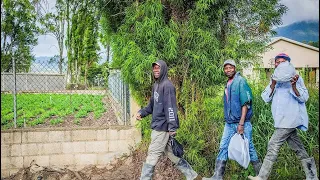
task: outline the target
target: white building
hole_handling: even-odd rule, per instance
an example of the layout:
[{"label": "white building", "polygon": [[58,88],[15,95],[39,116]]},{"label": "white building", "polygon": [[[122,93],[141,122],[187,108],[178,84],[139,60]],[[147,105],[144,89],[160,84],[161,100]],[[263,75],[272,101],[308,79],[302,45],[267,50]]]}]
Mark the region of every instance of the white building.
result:
[{"label": "white building", "polygon": [[267,44],[268,50],[264,53],[260,55],[262,57],[262,61],[260,61],[260,68],[253,68],[253,64],[249,64],[243,71],[243,74],[250,79],[253,79],[259,77],[258,71],[255,71],[256,69],[265,70],[270,77],[272,71],[270,70],[274,68],[274,57],[281,53],[285,53],[291,58],[291,62],[295,67],[299,74],[301,75],[302,69],[306,69],[305,74],[309,82],[314,82],[319,83],[319,48],[314,47],[294,40],[283,37],[278,37],[273,39],[270,43]]}]

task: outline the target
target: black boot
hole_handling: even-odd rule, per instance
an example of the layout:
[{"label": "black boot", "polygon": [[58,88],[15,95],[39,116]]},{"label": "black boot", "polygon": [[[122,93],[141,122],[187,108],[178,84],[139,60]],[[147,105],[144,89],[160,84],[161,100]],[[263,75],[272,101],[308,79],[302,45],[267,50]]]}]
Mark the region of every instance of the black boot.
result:
[{"label": "black boot", "polygon": [[273,163],[272,161],[265,159],[264,159],[263,163],[260,169],[259,174],[254,177],[253,176],[249,176],[247,177],[251,180],[266,180],[268,179],[272,169]]},{"label": "black boot", "polygon": [[223,180],[224,172],[225,172],[226,162],[228,161],[220,160],[216,160],[215,165],[214,175],[210,178],[203,178],[203,180]]},{"label": "black boot", "polygon": [[152,180],[153,172],[154,172],[154,168],[155,166],[145,163],[143,163],[143,167],[142,168],[140,180]]},{"label": "black boot", "polygon": [[251,161],[252,164],[254,168],[255,174],[257,177],[259,174],[259,173],[262,163],[258,160],[256,161]]},{"label": "black boot", "polygon": [[196,173],[188,162],[182,158],[181,158],[177,164],[176,166],[185,176],[187,180],[195,180],[193,179],[197,178],[198,174]]},{"label": "black boot", "polygon": [[306,176],[306,180],[318,180],[317,173],[317,171],[314,159],[312,156],[311,158],[309,158],[301,160],[303,168],[305,172]]}]

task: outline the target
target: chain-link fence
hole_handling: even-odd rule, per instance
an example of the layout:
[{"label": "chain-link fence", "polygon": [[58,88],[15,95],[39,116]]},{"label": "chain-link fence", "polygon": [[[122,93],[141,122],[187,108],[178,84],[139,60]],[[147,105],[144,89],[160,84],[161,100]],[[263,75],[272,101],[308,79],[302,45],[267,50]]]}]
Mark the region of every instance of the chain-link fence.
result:
[{"label": "chain-link fence", "polygon": [[108,87],[110,94],[110,95],[114,101],[112,104],[116,107],[114,108],[120,110],[118,111],[121,117],[124,121],[123,121],[125,124],[126,125],[130,122],[129,117],[130,119],[130,101],[129,86],[123,82],[120,76],[121,76],[120,70],[110,70],[110,72],[108,80]]},{"label": "chain-link fence", "polygon": [[[22,63],[19,61],[5,64],[1,61],[1,128],[5,129],[37,126],[41,127],[54,126],[70,126],[111,125],[121,124],[128,125],[129,119],[129,92],[127,86],[121,81],[119,71],[116,77],[112,72],[109,79],[103,71],[103,67],[99,65],[88,67],[82,65],[74,68],[72,63],[68,65],[61,63],[53,62],[48,58],[36,58],[36,60],[30,63]],[[108,90],[108,83],[110,86],[110,94]],[[111,108],[116,107],[117,109]]]}]

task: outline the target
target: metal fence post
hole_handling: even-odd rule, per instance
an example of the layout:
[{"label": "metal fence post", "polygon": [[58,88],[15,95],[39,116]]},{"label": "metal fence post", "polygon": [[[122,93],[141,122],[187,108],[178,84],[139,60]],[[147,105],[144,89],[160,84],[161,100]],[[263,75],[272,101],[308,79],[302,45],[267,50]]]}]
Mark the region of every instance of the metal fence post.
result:
[{"label": "metal fence post", "polygon": [[13,70],[12,68],[13,72],[13,76],[14,84],[13,94],[14,100],[13,98],[14,114],[14,128],[18,127],[17,126],[17,106],[16,99],[17,101],[16,94],[16,70],[15,59],[13,56],[12,60]]},{"label": "metal fence post", "polygon": [[122,82],[123,86],[123,90],[124,96],[123,101],[124,99],[123,103],[124,101],[123,105],[124,103],[124,122],[125,120],[124,125],[127,125],[127,106],[126,99],[127,101],[126,92],[126,87],[124,82]]}]

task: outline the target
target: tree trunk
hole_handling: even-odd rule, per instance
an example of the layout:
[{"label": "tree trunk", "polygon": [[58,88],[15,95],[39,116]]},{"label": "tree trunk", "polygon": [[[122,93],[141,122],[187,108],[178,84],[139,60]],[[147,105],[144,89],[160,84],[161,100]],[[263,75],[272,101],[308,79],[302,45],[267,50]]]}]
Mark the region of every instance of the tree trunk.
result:
[{"label": "tree trunk", "polygon": [[87,84],[87,74],[89,66],[89,61],[87,61],[85,69],[84,80],[85,87],[87,90],[88,85]]},{"label": "tree trunk", "polygon": [[107,48],[107,62],[110,63],[110,45],[108,43]]},{"label": "tree trunk", "polygon": [[60,35],[58,39],[59,47],[59,68],[60,74],[62,74],[62,70],[63,58],[63,50],[64,34],[64,26],[65,22],[64,17],[60,17]]},{"label": "tree trunk", "polygon": [[75,59],[74,62],[74,73],[75,79],[75,83],[78,83],[78,77],[77,79],[78,70],[77,63],[78,59]]}]

